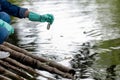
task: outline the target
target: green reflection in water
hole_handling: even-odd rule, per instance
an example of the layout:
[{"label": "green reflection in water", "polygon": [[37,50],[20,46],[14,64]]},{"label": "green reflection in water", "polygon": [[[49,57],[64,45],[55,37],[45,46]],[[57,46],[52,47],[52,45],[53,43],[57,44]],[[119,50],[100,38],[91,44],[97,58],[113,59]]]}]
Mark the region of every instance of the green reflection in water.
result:
[{"label": "green reflection in water", "polygon": [[[95,77],[96,78],[102,80],[119,80],[120,78],[120,40],[119,36],[120,32],[120,8],[119,10],[120,5],[118,4],[120,4],[120,0],[96,0],[96,4],[98,4],[97,10],[98,14],[98,18],[97,16],[98,22],[99,22],[101,27],[105,34],[104,33],[103,38],[106,34],[107,36],[110,35],[109,37],[105,38],[107,40],[102,40],[101,42],[97,44],[98,48],[99,48],[97,52],[100,53],[96,56],[96,60],[93,66],[93,71],[94,69],[93,73]],[[115,35],[116,33],[117,35],[117,36]],[[110,31],[111,30],[113,31]],[[110,32],[112,33],[109,33]]]},{"label": "green reflection in water", "polygon": [[[103,36],[107,35],[111,35],[107,38],[107,40],[101,42],[99,46],[100,48],[105,49],[107,49],[99,54],[100,58],[99,60],[101,61],[98,61],[102,64],[106,65],[108,64],[110,65],[115,64],[117,64],[115,65],[120,64],[119,60],[120,56],[119,57],[120,53],[119,47],[120,45],[120,38],[118,38],[116,37],[119,37],[120,29],[120,8],[119,10],[120,4],[119,6],[120,0],[96,0],[96,4],[98,4],[98,6],[99,6],[97,10],[98,10],[98,19],[102,25],[103,30],[105,28],[106,28],[105,31],[106,31],[105,33]],[[110,32],[113,32],[111,33],[106,33],[109,32],[109,30],[114,30]],[[118,34],[118,36],[114,37],[115,36],[114,34]],[[115,37],[114,38],[115,39],[111,39],[111,38]]]},{"label": "green reflection in water", "polygon": [[108,66],[113,65],[119,65],[120,64],[119,60],[120,62],[120,38],[116,38],[118,39],[114,39],[103,41],[98,44],[97,44],[100,49],[99,48],[100,53],[98,54],[99,58],[97,61],[97,62],[103,66],[104,65]]},{"label": "green reflection in water", "polygon": [[113,49],[110,51],[102,52],[99,56],[100,58],[96,61],[103,66],[107,66],[108,67],[112,65],[119,65],[120,63],[120,50],[118,49]]},{"label": "green reflection in water", "polygon": [[100,21],[102,25],[103,23],[103,27],[113,27],[111,28],[115,27],[120,28],[120,17],[119,19],[120,15],[120,8],[119,10],[120,6],[119,3],[120,5],[120,0],[96,0],[96,4],[98,4],[98,6],[99,6],[97,10],[98,12],[98,18]]},{"label": "green reflection in water", "polygon": [[100,43],[99,42],[99,47],[98,45],[100,53],[96,56],[98,57],[96,60],[94,66],[93,64],[93,69],[97,72],[94,72],[94,75],[98,75],[94,77],[97,77],[99,80],[99,78],[103,80],[119,80],[120,76],[120,72],[119,74],[120,68],[120,38],[116,39],[114,39],[103,41]]},{"label": "green reflection in water", "polygon": [[120,46],[120,38],[116,38],[118,39],[114,39],[103,41],[99,44],[99,47],[103,48],[107,48],[116,47]]},{"label": "green reflection in water", "polygon": [[107,40],[100,43],[99,48],[101,48],[102,52],[97,55],[100,57],[96,62],[101,65],[104,66],[108,66],[106,67],[113,65],[119,65],[120,63],[120,38],[117,39]]}]

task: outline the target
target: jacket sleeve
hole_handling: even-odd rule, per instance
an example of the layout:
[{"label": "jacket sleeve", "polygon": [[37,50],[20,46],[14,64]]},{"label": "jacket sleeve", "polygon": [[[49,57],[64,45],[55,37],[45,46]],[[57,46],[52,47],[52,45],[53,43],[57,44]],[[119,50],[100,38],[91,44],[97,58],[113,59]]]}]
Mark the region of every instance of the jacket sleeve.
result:
[{"label": "jacket sleeve", "polygon": [[3,11],[9,14],[10,15],[21,18],[25,18],[25,12],[27,9],[26,8],[22,8],[17,6],[13,4],[12,4],[6,0],[0,0],[0,3],[2,11]]}]

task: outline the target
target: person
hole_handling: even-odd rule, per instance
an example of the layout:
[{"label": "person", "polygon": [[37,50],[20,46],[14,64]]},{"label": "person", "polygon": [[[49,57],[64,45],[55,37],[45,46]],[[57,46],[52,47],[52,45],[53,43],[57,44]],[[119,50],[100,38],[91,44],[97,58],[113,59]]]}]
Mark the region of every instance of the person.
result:
[{"label": "person", "polygon": [[54,20],[54,16],[51,14],[44,14],[42,15],[35,12],[33,12],[27,9],[28,8],[23,8],[13,4],[6,0],[0,0],[0,45],[3,44],[3,43],[9,36],[10,35],[14,33],[14,29],[10,23],[11,21],[10,16],[12,16],[20,18],[27,18],[31,21],[42,22],[47,22],[51,25],[52,24]]}]

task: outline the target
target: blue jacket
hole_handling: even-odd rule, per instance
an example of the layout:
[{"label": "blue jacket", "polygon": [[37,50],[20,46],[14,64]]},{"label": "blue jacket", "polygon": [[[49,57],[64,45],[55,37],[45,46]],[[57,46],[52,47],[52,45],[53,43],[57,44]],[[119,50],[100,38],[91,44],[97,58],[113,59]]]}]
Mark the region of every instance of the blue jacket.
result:
[{"label": "blue jacket", "polygon": [[8,14],[16,17],[23,18],[26,16],[24,15],[26,10],[28,10],[26,8],[22,8],[12,4],[6,0],[0,0],[0,12],[3,12],[1,11],[8,13]]}]

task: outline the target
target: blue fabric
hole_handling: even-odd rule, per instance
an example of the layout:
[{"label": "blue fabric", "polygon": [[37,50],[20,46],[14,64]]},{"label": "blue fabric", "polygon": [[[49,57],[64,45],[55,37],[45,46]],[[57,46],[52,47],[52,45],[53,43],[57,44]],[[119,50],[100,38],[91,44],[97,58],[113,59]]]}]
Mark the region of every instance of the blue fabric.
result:
[{"label": "blue fabric", "polygon": [[[6,24],[9,23],[10,23],[10,16],[8,15],[14,16],[20,18],[25,18],[25,12],[27,9],[26,8],[22,8],[13,4],[12,4],[6,0],[0,0],[0,19],[4,21],[5,21],[4,23],[2,23],[1,22],[0,29],[0,44],[2,44],[9,35],[9,31],[10,33],[9,29],[9,27],[12,33],[14,29],[11,28],[13,27],[8,24]],[[8,22],[6,23],[5,22]]]},{"label": "blue fabric", "polygon": [[6,0],[0,0],[0,11],[2,11],[8,13],[10,15],[21,18],[25,18],[25,14],[24,16],[26,10],[28,10],[26,8],[22,8],[18,6],[12,4]]},{"label": "blue fabric", "polygon": [[0,19],[1,19],[6,22],[9,23],[10,23],[11,20],[9,15],[8,14],[4,12],[0,12]]},{"label": "blue fabric", "polygon": [[0,44],[1,44],[6,40],[9,35],[9,34],[8,30],[4,27],[0,27]]}]

